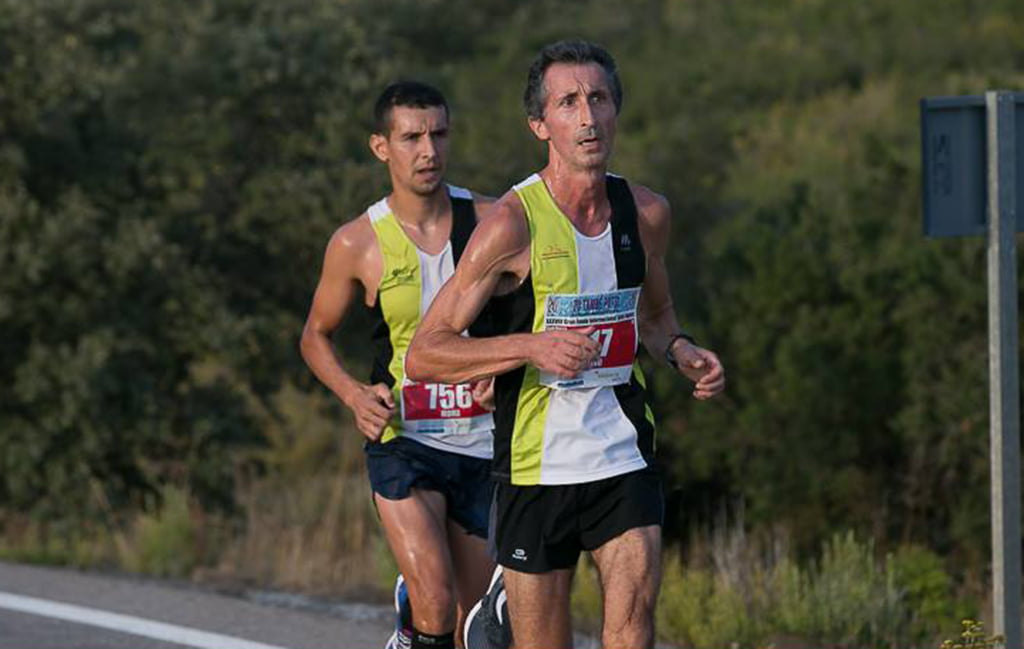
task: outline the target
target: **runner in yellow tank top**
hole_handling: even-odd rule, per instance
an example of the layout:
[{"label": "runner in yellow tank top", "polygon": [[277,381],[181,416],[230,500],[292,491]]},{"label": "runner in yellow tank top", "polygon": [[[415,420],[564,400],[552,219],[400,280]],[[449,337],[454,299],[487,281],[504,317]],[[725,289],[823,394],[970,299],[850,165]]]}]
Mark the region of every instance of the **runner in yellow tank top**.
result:
[{"label": "runner in yellow tank top", "polygon": [[[569,598],[573,568],[580,551],[589,551],[598,566],[604,600],[602,647],[653,647],[653,614],[660,579],[661,487],[647,462],[653,451],[653,434],[641,375],[630,370],[634,354],[612,358],[610,343],[626,334],[632,317],[641,341],[656,358],[664,358],[694,383],[693,397],[707,400],[725,389],[724,371],[717,357],[682,334],[671,301],[665,257],[670,238],[670,208],[663,196],[607,173],[623,91],[610,53],[588,42],[572,41],[545,46],[530,68],[525,97],[530,129],[548,148],[548,165],[502,197],[472,239],[453,278],[440,291],[413,340],[405,366],[412,379],[458,382],[496,376],[495,461],[498,562],[502,565],[514,645],[523,649],[565,649],[572,646]],[[488,303],[495,322],[506,324],[506,335],[469,340],[459,334]],[[636,312],[618,291],[640,287]]]},{"label": "runner in yellow tank top", "polygon": [[[388,541],[405,581],[396,587],[396,607],[400,607],[400,627],[388,642],[388,649],[416,648],[451,649],[467,610],[484,593],[494,564],[485,547],[490,503],[491,414],[478,402],[488,400],[485,381],[476,386],[410,382],[404,372],[405,351],[423,314],[441,285],[450,275],[476,223],[476,216],[493,201],[444,183],[448,144],[448,107],[439,91],[422,83],[402,82],[386,87],[375,105],[376,130],[369,140],[372,153],[387,165],[393,192],[335,232],[327,247],[322,272],[302,335],[301,354],[313,372],[347,406],[366,441],[367,466],[376,505]],[[374,368],[368,384],[351,376],[335,353],[331,337],[351,308],[358,308],[362,301],[373,319]],[[341,347],[366,346],[366,340],[343,341]],[[406,588],[411,608],[401,606]]]}]

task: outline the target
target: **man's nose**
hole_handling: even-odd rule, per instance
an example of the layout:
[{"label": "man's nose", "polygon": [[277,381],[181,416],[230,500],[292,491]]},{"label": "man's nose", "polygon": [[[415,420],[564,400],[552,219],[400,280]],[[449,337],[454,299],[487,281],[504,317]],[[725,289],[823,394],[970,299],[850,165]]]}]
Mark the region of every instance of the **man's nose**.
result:
[{"label": "man's nose", "polygon": [[593,116],[593,111],[589,101],[585,100],[579,103],[579,118],[581,126],[588,126],[592,125],[594,121]]},{"label": "man's nose", "polygon": [[429,159],[433,159],[437,157],[437,145],[434,138],[428,135],[427,137],[422,138],[420,149],[421,156]]}]

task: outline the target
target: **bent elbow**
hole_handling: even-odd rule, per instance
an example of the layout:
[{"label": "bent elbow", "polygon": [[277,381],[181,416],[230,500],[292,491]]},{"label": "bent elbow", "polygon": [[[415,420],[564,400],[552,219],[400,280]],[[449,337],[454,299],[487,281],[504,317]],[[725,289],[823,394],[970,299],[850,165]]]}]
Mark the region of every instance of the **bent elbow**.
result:
[{"label": "bent elbow", "polygon": [[312,342],[310,338],[310,333],[308,327],[304,327],[301,335],[300,335],[298,347],[300,354],[304,361],[309,362],[309,356],[311,352],[311,346]]},{"label": "bent elbow", "polygon": [[413,339],[408,348],[405,363],[405,370],[407,378],[413,381],[420,382],[430,379],[426,374],[426,367],[423,362],[421,347],[422,347],[418,336]]},{"label": "bent elbow", "polygon": [[298,345],[300,354],[307,366],[312,367],[315,360],[322,352],[325,348],[321,342],[327,341],[329,346],[329,338],[314,325],[307,323],[303,328]]}]

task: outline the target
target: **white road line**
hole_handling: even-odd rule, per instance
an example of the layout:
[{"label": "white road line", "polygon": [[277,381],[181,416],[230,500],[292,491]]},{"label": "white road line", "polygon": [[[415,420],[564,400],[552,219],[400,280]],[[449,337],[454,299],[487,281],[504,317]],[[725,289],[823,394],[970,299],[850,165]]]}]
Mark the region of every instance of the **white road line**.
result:
[{"label": "white road line", "polygon": [[94,626],[202,649],[288,649],[277,645],[271,645],[226,635],[170,624],[158,622],[134,616],[112,613],[97,609],[39,599],[0,591],[0,608],[2,608]]}]

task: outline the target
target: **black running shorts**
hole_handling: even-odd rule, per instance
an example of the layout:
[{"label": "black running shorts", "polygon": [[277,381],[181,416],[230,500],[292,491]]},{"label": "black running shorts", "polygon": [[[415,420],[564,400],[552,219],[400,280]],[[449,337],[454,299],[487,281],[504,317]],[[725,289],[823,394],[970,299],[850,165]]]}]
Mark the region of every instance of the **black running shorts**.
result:
[{"label": "black running shorts", "polygon": [[530,573],[539,573],[574,567],[581,551],[593,551],[629,529],[663,524],[664,502],[659,475],[654,469],[646,469],[592,482],[568,485],[518,486],[500,482],[496,485],[496,525],[495,536],[498,563],[512,570]]}]

